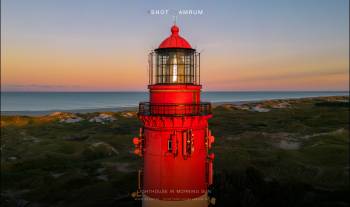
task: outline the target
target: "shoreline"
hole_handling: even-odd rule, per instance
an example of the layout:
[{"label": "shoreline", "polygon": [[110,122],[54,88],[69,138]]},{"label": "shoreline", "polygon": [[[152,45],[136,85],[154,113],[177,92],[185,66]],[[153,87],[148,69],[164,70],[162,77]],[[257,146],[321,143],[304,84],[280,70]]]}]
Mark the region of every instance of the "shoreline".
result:
[{"label": "shoreline", "polygon": [[43,116],[48,115],[52,113],[58,112],[73,113],[85,113],[104,112],[118,112],[129,111],[133,111],[137,110],[138,107],[136,106],[134,107],[124,107],[104,108],[98,108],[84,109],[80,109],[60,110],[55,110],[35,111],[1,111],[1,116]]},{"label": "shoreline", "polygon": [[[136,111],[137,111],[138,107],[139,106],[127,106],[123,107],[118,107],[98,108],[82,109],[54,110],[32,111],[1,111],[1,116],[42,116],[49,115],[56,112],[75,113],[86,113],[113,112]],[[214,108],[222,105],[231,104],[237,105],[252,104],[256,104],[269,101],[287,101],[296,100],[311,99],[326,98],[347,97],[348,101],[349,100],[349,96],[311,96],[309,97],[291,98],[287,98],[265,99],[248,100],[242,101],[233,101],[215,102],[211,102],[213,107]]]}]

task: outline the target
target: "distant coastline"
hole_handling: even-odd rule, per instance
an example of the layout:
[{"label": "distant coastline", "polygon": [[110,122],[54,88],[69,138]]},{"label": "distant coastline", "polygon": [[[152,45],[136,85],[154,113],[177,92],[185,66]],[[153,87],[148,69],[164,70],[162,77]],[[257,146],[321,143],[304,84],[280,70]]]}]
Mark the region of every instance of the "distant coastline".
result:
[{"label": "distant coastline", "polygon": [[[106,112],[114,112],[133,111],[137,111],[138,109],[137,105],[133,106],[120,106],[112,107],[90,108],[78,109],[56,110],[33,110],[11,111],[1,111],[1,115],[8,116],[42,116],[51,114],[57,112],[79,113],[83,113]],[[213,107],[221,106],[227,104],[243,105],[244,104],[256,104],[261,102],[268,101],[278,100],[285,101],[303,99],[312,99],[323,98],[330,97],[328,98],[337,97],[343,96],[348,98],[349,101],[349,96],[348,92],[343,92],[348,94],[329,96],[307,96],[294,98],[294,97],[279,98],[261,99],[252,100],[230,101],[211,101]]]},{"label": "distant coastline", "polygon": [[63,110],[56,110],[36,111],[1,111],[1,115],[12,116],[18,116],[16,115],[23,116],[39,116],[48,115],[56,112],[60,112],[79,113],[85,113],[104,112],[115,112],[132,111],[136,111],[137,109],[136,105],[135,107],[123,107],[103,108],[99,108],[83,109]]}]

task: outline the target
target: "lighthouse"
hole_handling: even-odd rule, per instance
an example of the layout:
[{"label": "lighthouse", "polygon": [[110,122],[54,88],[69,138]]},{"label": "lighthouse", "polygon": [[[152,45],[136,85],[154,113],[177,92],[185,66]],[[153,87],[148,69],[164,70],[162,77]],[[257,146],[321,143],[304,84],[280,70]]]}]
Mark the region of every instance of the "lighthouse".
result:
[{"label": "lighthouse", "polygon": [[149,102],[141,102],[139,106],[138,117],[142,123],[139,135],[132,140],[135,146],[134,153],[143,159],[143,167],[139,172],[138,192],[133,195],[142,197],[142,207],[160,207],[164,206],[171,207],[203,207],[209,205],[210,195],[209,190],[213,182],[213,166],[214,154],[210,152],[214,139],[208,126],[208,119],[212,117],[210,102],[201,102],[200,61],[200,55],[184,38],[179,35],[179,27],[174,24],[171,28],[171,35],[161,42],[158,48],[149,53]]}]

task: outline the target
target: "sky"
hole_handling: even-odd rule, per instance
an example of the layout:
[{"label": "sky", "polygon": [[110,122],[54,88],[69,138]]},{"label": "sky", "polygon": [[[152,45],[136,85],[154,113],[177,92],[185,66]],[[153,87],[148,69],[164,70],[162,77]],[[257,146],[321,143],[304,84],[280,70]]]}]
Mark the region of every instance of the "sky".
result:
[{"label": "sky", "polygon": [[[149,1],[133,0],[127,1],[113,0],[1,0],[1,91],[146,91],[148,82],[147,67],[148,53],[159,46],[162,40],[170,35],[170,28],[173,23],[172,12],[182,9],[203,10],[203,15],[178,15],[177,24],[180,28],[180,33],[201,55],[201,81],[204,91],[321,91],[349,90],[349,0],[232,0],[222,1],[204,0],[200,1],[192,0],[155,0]],[[151,15],[150,10],[169,9],[168,15]]]}]

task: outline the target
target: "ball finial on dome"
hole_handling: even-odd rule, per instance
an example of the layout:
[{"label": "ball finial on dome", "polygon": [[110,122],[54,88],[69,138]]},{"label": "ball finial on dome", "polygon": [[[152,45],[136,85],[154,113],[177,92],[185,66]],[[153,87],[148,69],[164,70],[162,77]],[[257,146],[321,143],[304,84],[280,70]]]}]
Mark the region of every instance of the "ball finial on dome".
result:
[{"label": "ball finial on dome", "polygon": [[179,34],[179,28],[175,23],[171,28],[171,32],[172,34],[167,38],[159,45],[159,49],[164,48],[186,48],[191,49],[191,45],[182,37]]},{"label": "ball finial on dome", "polygon": [[171,28],[171,30],[172,34],[176,34],[176,36],[179,32],[179,28],[175,25],[174,24]]}]

